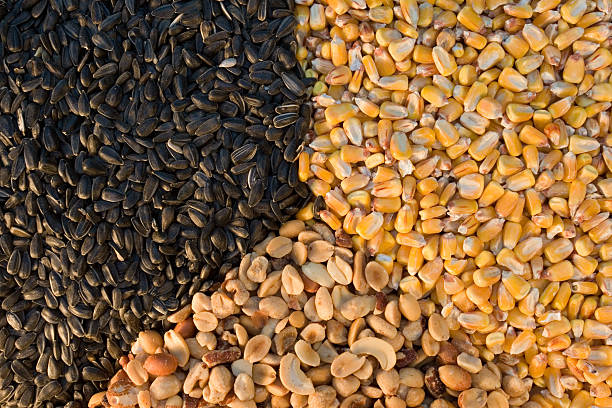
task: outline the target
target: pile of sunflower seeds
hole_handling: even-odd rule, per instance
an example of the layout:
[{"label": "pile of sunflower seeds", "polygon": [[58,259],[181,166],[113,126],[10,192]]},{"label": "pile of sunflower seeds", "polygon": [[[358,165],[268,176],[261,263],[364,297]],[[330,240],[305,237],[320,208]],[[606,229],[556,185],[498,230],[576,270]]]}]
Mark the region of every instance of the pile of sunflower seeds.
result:
[{"label": "pile of sunflower seeds", "polygon": [[192,295],[207,288],[212,278],[221,277],[255,245],[298,211],[308,198],[308,189],[298,181],[296,160],[311,114],[305,90],[312,85],[295,60],[293,0],[199,0],[174,2],[155,0],[19,0],[0,10],[0,403],[4,407],[81,407],[115,371],[113,364],[127,349],[139,331],[149,328],[167,329],[165,316],[190,302]]}]

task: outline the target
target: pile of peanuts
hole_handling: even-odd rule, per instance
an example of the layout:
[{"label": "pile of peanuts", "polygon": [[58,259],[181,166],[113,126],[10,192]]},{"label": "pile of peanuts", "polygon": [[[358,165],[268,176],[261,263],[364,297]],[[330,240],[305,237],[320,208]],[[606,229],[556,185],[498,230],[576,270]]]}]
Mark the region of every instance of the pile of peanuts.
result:
[{"label": "pile of peanuts", "polygon": [[603,0],[297,0],[296,5],[298,57],[307,75],[317,80],[313,88],[314,122],[306,149],[299,155],[299,176],[317,197],[297,214],[298,220],[321,220],[333,229],[338,245],[367,254],[389,274],[389,286],[430,305],[432,314],[441,314],[452,336],[472,345],[483,363],[495,363],[505,375],[519,377],[531,392],[510,396],[508,404],[532,408],[612,406],[612,144],[610,112],[612,98],[611,1]]},{"label": "pile of peanuts", "polygon": [[365,254],[335,245],[334,233],[321,222],[308,229],[302,221],[294,220],[282,225],[279,236],[266,239],[209,294],[196,293],[191,304],[168,317],[175,327],[163,334],[152,331],[141,332],[130,353],[120,361],[122,368],[111,380],[107,391],[93,395],[88,407],[190,408],[217,405],[235,408],[254,408],[259,405],[277,408],[343,408],[362,407],[395,408],[418,407],[428,403],[431,408],[447,408],[450,404],[443,397],[457,397],[459,406],[501,408],[527,401],[532,380],[519,378],[511,365],[513,357],[508,354],[506,363],[481,362],[478,349],[471,345],[467,336],[451,334],[446,320],[437,312],[433,301],[416,298],[408,293],[397,295],[386,271],[375,261],[366,262]]}]

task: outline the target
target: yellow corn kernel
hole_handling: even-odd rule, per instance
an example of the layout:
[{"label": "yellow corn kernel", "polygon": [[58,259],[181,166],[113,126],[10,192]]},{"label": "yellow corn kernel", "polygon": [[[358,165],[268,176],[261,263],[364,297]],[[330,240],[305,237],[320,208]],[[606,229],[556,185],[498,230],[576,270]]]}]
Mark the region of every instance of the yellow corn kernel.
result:
[{"label": "yellow corn kernel", "polygon": [[612,102],[612,83],[599,83],[601,84],[596,84],[586,93],[589,97],[598,102]]},{"label": "yellow corn kernel", "polygon": [[320,4],[313,4],[310,8],[310,16],[309,20],[310,28],[315,31],[322,30],[325,28],[326,24],[324,6]]},{"label": "yellow corn kernel", "polygon": [[354,93],[358,93],[361,87],[365,70],[363,66],[360,66],[358,69],[353,72],[351,79],[348,85],[348,89],[349,91]]},{"label": "yellow corn kernel", "polygon": [[515,123],[525,122],[529,120],[533,117],[534,110],[529,105],[518,103],[511,103],[506,106],[506,114],[509,120]]},{"label": "yellow corn kernel", "polygon": [[448,76],[453,74],[457,68],[457,65],[454,57],[450,54],[443,48],[439,46],[435,46],[432,51],[432,55],[433,61],[438,71],[441,75]]},{"label": "yellow corn kernel", "polygon": [[502,71],[499,76],[498,81],[501,86],[513,92],[520,92],[526,89],[528,83],[526,78],[517,71],[509,67],[505,67]]},{"label": "yellow corn kernel", "polygon": [[348,103],[340,103],[342,104],[337,104],[327,107],[325,111],[325,117],[328,123],[333,126],[346,120],[354,116],[358,113],[359,109],[355,105]]},{"label": "yellow corn kernel", "polygon": [[478,173],[471,173],[473,174],[468,174],[460,178],[457,183],[457,190],[459,194],[462,198],[475,200],[480,198],[484,190],[484,176]]},{"label": "yellow corn kernel", "polygon": [[373,238],[378,232],[381,228],[383,223],[383,217],[381,213],[377,212],[373,212],[362,218],[356,228],[356,232],[364,239],[368,240]]},{"label": "yellow corn kernel", "polygon": [[443,119],[440,119],[435,122],[434,129],[435,134],[436,138],[444,147],[448,147],[456,143],[459,139],[459,134],[456,128],[449,122]]},{"label": "yellow corn kernel", "polygon": [[408,24],[413,25],[411,26],[416,27],[419,20],[419,8],[416,0],[400,0],[400,8],[402,15]]},{"label": "yellow corn kernel", "polygon": [[511,156],[519,156],[522,152],[522,147],[521,142],[516,132],[505,128],[502,132],[502,135],[506,148]]},{"label": "yellow corn kernel", "polygon": [[545,134],[540,131],[534,127],[530,125],[525,125],[519,133],[519,139],[520,141],[529,145],[533,145],[537,147],[544,147],[548,146],[548,140]]},{"label": "yellow corn kernel", "polygon": [[502,105],[498,101],[493,98],[489,96],[485,96],[485,97],[479,100],[475,110],[482,116],[486,118],[491,120],[500,118],[503,113]]},{"label": "yellow corn kernel", "polygon": [[535,179],[531,170],[527,169],[522,171],[507,178],[506,183],[506,188],[513,191],[522,191],[534,186],[535,182]]},{"label": "yellow corn kernel", "polygon": [[401,200],[399,197],[381,198],[377,197],[372,200],[372,206],[373,210],[383,213],[396,213],[400,209],[401,205]]},{"label": "yellow corn kernel", "polygon": [[548,109],[554,119],[562,116],[568,112],[572,105],[573,97],[566,97],[557,101],[549,106]]},{"label": "yellow corn kernel", "polygon": [[572,24],[576,24],[584,14],[587,8],[585,4],[579,0],[571,0],[561,5],[560,12],[561,16],[567,23]]},{"label": "yellow corn kernel", "polygon": [[466,329],[471,330],[482,330],[486,328],[489,324],[489,315],[483,312],[477,311],[475,312],[471,312],[461,313],[458,317],[458,321],[460,325]]},{"label": "yellow corn kernel", "polygon": [[504,189],[498,182],[491,180],[484,189],[478,201],[479,207],[486,207],[492,205],[504,195]]},{"label": "yellow corn kernel", "polygon": [[[503,59],[506,54],[502,46],[495,42],[491,42],[480,53],[477,59],[478,67],[483,71],[490,72],[486,70],[488,70],[493,67]],[[489,83],[484,81],[482,82]],[[488,74],[490,75],[494,73]]]},{"label": "yellow corn kernel", "polygon": [[530,188],[525,191],[525,195],[526,205],[528,211],[531,216],[539,214],[542,210],[542,201],[537,191]]},{"label": "yellow corn kernel", "polygon": [[526,54],[529,49],[529,44],[519,35],[511,35],[502,41],[502,45],[505,50],[513,57],[517,59],[521,58]]},{"label": "yellow corn kernel", "polygon": [[379,23],[386,24],[390,24],[393,20],[393,11],[391,7],[383,6],[376,7],[370,8],[368,17],[372,21]]},{"label": "yellow corn kernel", "polygon": [[397,120],[402,119],[406,117],[408,113],[407,108],[401,105],[391,102],[386,101],[381,105],[379,113],[379,117],[383,119]]},{"label": "yellow corn kernel", "polygon": [[345,42],[338,36],[337,36],[332,39],[331,44],[331,57],[332,63],[336,66],[340,66],[346,64],[348,60],[348,56]]},{"label": "yellow corn kernel", "polygon": [[482,50],[487,44],[487,38],[482,35],[475,32],[467,31],[464,34],[465,44],[478,50]]},{"label": "yellow corn kernel", "polygon": [[461,9],[457,15],[457,20],[470,31],[479,32],[484,28],[484,22],[480,16],[469,6],[466,6]]},{"label": "yellow corn kernel", "polygon": [[368,211],[370,210],[371,196],[367,191],[362,190],[354,191],[347,195],[346,199],[353,208],[358,207]]},{"label": "yellow corn kernel", "polygon": [[342,15],[346,13],[350,8],[349,4],[344,0],[329,0],[327,3],[333,10],[337,15]]},{"label": "yellow corn kernel", "polygon": [[369,100],[370,99],[356,97],[354,99],[355,103],[359,109],[363,113],[371,118],[376,118],[379,114],[380,111],[378,106],[374,103]]},{"label": "yellow corn kernel", "polygon": [[390,144],[390,152],[393,158],[397,160],[406,160],[410,158],[412,154],[412,149],[410,144],[408,138],[404,132],[394,132],[391,137]]},{"label": "yellow corn kernel", "polygon": [[362,63],[364,68],[367,75],[370,80],[375,82],[379,80],[380,78],[377,67],[372,56],[370,55],[365,55],[362,59]]},{"label": "yellow corn kernel", "polygon": [[433,85],[427,85],[421,89],[421,95],[426,101],[439,108],[444,106],[448,104],[448,100],[446,96],[443,91],[439,88]]},{"label": "yellow corn kernel", "polygon": [[508,217],[514,208],[517,202],[518,198],[518,193],[512,191],[506,190],[500,198],[496,201],[495,206],[495,210],[499,216],[504,218]]},{"label": "yellow corn kernel", "polygon": [[471,112],[476,110],[477,105],[481,98],[485,97],[487,94],[487,87],[483,82],[475,81],[471,86],[466,94],[463,102],[465,112]]},{"label": "yellow corn kernel", "polygon": [[415,45],[412,55],[412,59],[417,63],[422,64],[434,64],[434,61],[432,53],[432,48],[421,45]]},{"label": "yellow corn kernel", "polygon": [[568,57],[566,62],[565,67],[563,71],[563,80],[570,83],[579,84],[583,80],[585,73],[585,63],[583,57],[577,54],[573,54]]},{"label": "yellow corn kernel", "polygon": [[382,76],[390,76],[394,74],[396,70],[394,62],[391,56],[385,48],[379,47],[375,49],[373,54],[376,67],[379,75]]},{"label": "yellow corn kernel", "polygon": [[326,210],[323,210],[319,212],[319,216],[323,222],[325,222],[333,231],[337,230],[341,228],[342,224],[338,218],[330,211]]},{"label": "yellow corn kernel", "polygon": [[558,34],[554,40],[554,43],[560,51],[572,45],[576,41],[580,39],[584,33],[584,28],[578,27],[573,27]]},{"label": "yellow corn kernel", "polygon": [[587,339],[605,339],[609,337],[612,333],[612,329],[606,325],[600,322],[590,319],[586,319],[584,325],[583,336]]},{"label": "yellow corn kernel", "polygon": [[526,40],[530,47],[533,51],[537,52],[543,49],[549,42],[548,38],[543,30],[539,27],[533,24],[525,24],[522,30],[522,37]]}]

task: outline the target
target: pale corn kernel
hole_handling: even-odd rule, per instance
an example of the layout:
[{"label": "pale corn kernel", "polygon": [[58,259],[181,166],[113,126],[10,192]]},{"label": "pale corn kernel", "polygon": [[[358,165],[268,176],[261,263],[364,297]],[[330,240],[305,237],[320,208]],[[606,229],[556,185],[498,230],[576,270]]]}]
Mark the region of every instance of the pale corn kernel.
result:
[{"label": "pale corn kernel", "polygon": [[453,74],[457,68],[457,65],[454,57],[450,54],[443,48],[439,46],[433,47],[432,54],[433,62],[441,75],[448,76]]},{"label": "pale corn kernel", "polygon": [[506,67],[501,72],[498,79],[501,86],[513,92],[520,92],[527,89],[527,79],[517,71],[510,67]]},{"label": "pale corn kernel", "polygon": [[333,126],[346,120],[356,115],[358,111],[358,107],[349,103],[340,103],[342,104],[333,105],[325,109],[325,117],[327,121]]},{"label": "pale corn kernel", "polygon": [[430,103],[435,106],[439,108],[444,106],[448,104],[448,100],[446,96],[443,91],[439,88],[435,86],[431,85],[427,85],[422,89],[420,93],[423,98]]},{"label": "pale corn kernel", "polygon": [[484,23],[480,15],[475,12],[470,6],[464,6],[457,15],[457,20],[468,29],[472,31],[477,32],[481,31],[484,27]]},{"label": "pale corn kernel", "polygon": [[531,49],[536,52],[542,50],[549,42],[548,38],[543,30],[539,27],[533,24],[525,24],[522,30],[522,34],[524,39],[528,42]]},{"label": "pale corn kernel", "polygon": [[565,65],[563,72],[563,80],[570,83],[578,84],[583,80],[585,72],[585,65],[583,57],[577,54],[572,54],[568,59]]}]

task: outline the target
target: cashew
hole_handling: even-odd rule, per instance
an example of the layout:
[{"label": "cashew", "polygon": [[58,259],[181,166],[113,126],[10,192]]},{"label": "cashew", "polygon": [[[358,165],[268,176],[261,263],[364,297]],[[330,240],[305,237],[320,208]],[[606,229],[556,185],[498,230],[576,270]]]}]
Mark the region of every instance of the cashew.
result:
[{"label": "cashew", "polygon": [[302,395],[308,395],[314,392],[314,387],[312,382],[300,368],[300,362],[295,354],[289,353],[281,359],[279,370],[279,375],[282,385],[292,392]]},{"label": "cashew", "polygon": [[320,362],[320,357],[310,344],[303,340],[299,340],[294,344],[294,349],[296,354],[302,363],[314,367],[319,366]]},{"label": "cashew", "polygon": [[366,337],[358,340],[353,343],[350,348],[351,352],[355,354],[366,354],[374,356],[378,361],[383,370],[388,370],[394,367],[396,362],[396,356],[392,346],[387,342],[381,339],[373,337]]}]

